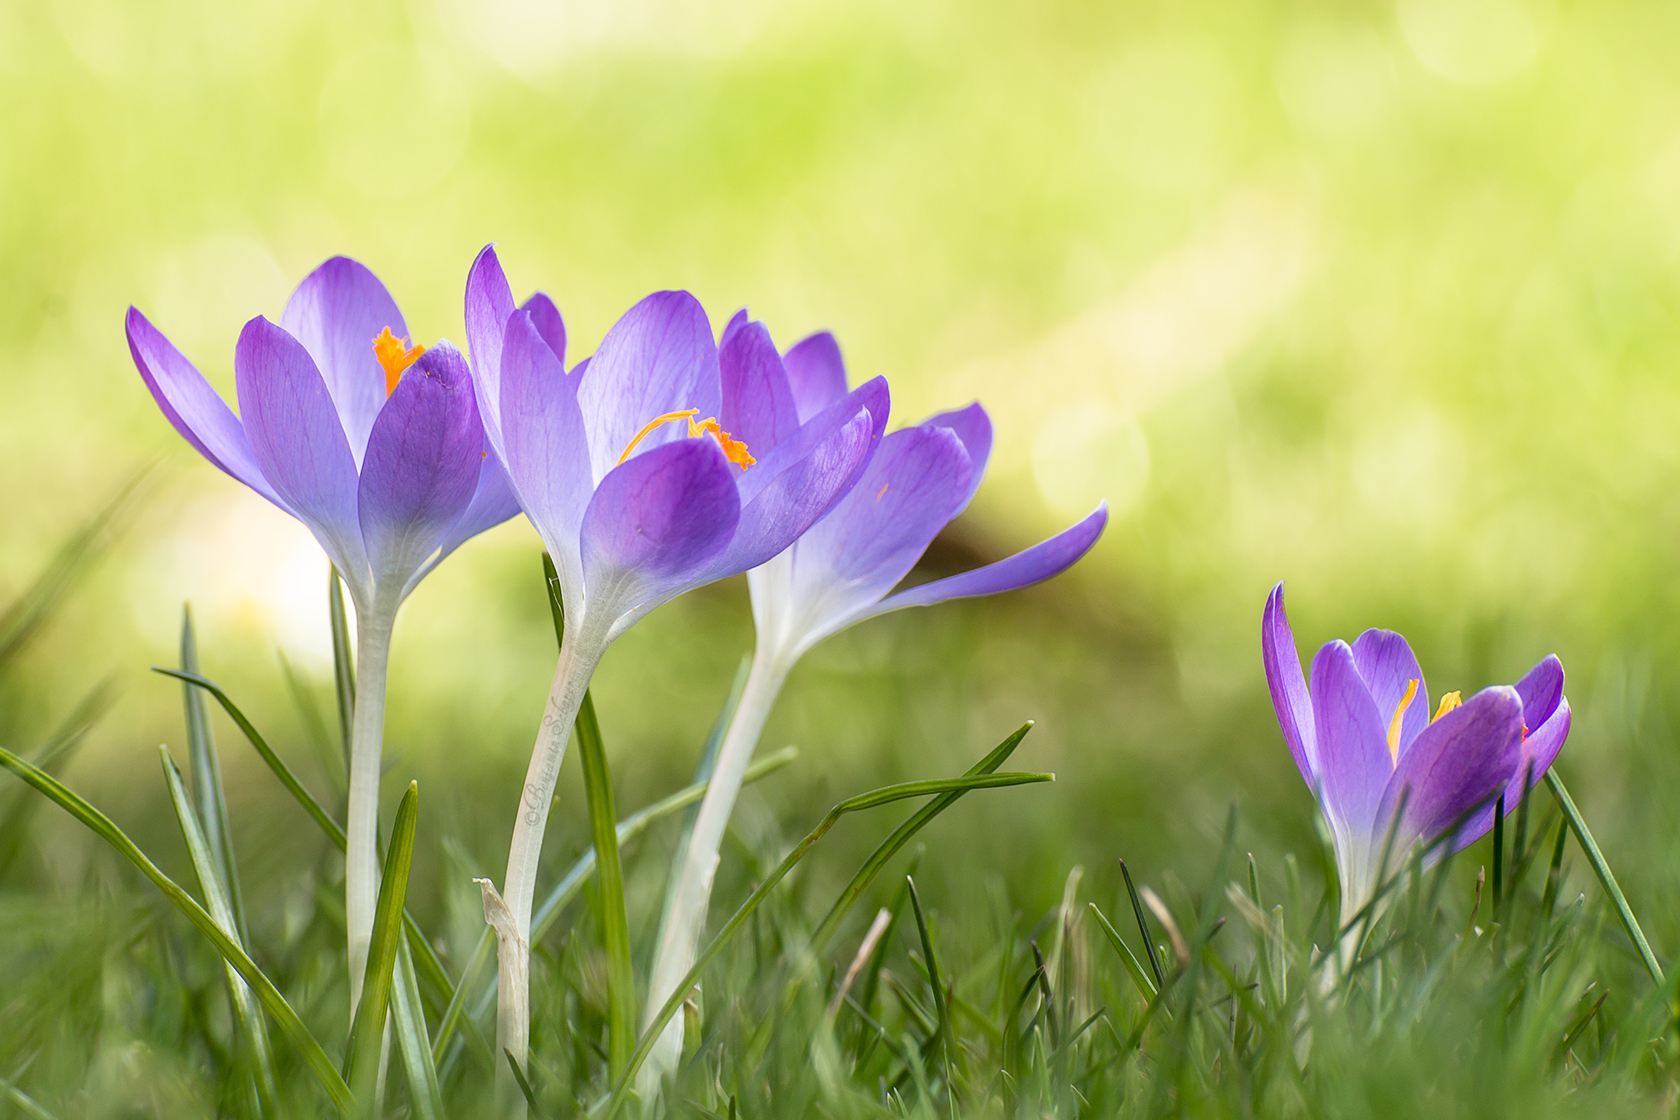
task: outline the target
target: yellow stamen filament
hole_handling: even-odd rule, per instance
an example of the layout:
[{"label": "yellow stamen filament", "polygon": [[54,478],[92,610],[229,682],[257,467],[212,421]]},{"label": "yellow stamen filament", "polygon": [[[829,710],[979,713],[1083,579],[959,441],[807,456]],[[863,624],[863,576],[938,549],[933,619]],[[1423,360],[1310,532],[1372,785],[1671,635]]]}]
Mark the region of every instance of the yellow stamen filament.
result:
[{"label": "yellow stamen filament", "polygon": [[738,465],[744,470],[756,462],[743,441],[733,439],[729,433],[722,430],[721,425],[714,417],[698,422],[691,418],[698,414],[699,409],[689,409],[659,415],[643,426],[625,448],[618,461],[622,465],[640,442],[660,426],[681,420],[688,420],[688,437],[697,438],[708,432],[715,436],[729,461]]},{"label": "yellow stamen filament", "polygon": [[1391,762],[1397,763],[1397,756],[1402,727],[1403,716],[1416,696],[1420,681],[1413,679],[1408,682],[1406,691],[1399,703],[1389,726],[1387,737],[1387,743],[1391,756]]},{"label": "yellow stamen filament", "polygon": [[393,392],[403,372],[424,353],[426,347],[419,345],[410,345],[410,338],[406,335],[399,340],[387,326],[372,342],[374,353],[385,373],[387,398]]},{"label": "yellow stamen filament", "polygon": [[1462,705],[1461,691],[1452,691],[1442,696],[1438,707],[1431,721],[1437,720],[1446,714]]}]

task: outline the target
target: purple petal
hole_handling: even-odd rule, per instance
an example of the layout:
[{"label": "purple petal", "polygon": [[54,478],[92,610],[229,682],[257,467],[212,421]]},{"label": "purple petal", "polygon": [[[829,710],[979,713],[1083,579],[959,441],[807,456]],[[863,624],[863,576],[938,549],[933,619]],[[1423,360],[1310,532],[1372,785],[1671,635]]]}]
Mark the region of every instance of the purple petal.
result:
[{"label": "purple petal", "polygon": [[809,640],[814,641],[867,615],[904,576],[951,517],[968,488],[968,458],[956,436],[947,428],[904,428],[885,437],[856,484],[833,510],[799,539],[792,594],[822,620],[812,622]]},{"label": "purple petal", "polygon": [[304,346],[286,332],[260,316],[245,324],[237,344],[235,356],[236,385],[242,418],[257,463],[278,494],[315,535],[356,593],[367,593],[367,563],[358,514],[358,481],[356,464],[338,414],[324,380]]},{"label": "purple petal", "polygon": [[1543,724],[1523,738],[1520,757],[1504,794],[1507,814],[1515,811],[1523,795],[1523,785],[1526,776],[1531,788],[1541,780],[1555,760],[1566,740],[1571,727],[1572,713],[1567,700],[1560,698],[1560,702]]},{"label": "purple petal", "polygon": [[760,322],[747,322],[739,314],[726,330],[719,354],[722,400],[718,418],[723,429],[747,444],[750,453],[759,458],[788,438],[801,426],[783,363],[766,327]]},{"label": "purple petal", "polygon": [[507,520],[522,511],[505,469],[498,457],[492,453],[482,456],[478,481],[471,500],[445,536],[438,556],[425,570],[429,570],[469,539]]},{"label": "purple petal", "polygon": [[1416,681],[1416,692],[1402,719],[1397,756],[1402,757],[1420,732],[1429,724],[1430,704],[1426,683],[1415,656],[1402,636],[1389,630],[1370,629],[1361,634],[1352,645],[1355,663],[1377,706],[1386,734],[1411,681]]},{"label": "purple petal", "polygon": [[831,333],[825,331],[811,335],[791,348],[783,357],[799,419],[804,422],[843,397],[847,390],[847,376],[839,345]]},{"label": "purple petal", "polygon": [[[721,403],[717,351],[706,316],[698,301],[687,292],[665,290],[644,298],[616,323],[593,356],[587,378],[581,379],[577,396],[584,415],[594,480],[599,481],[618,464],[619,458],[646,423],[663,414],[696,408],[700,418],[718,415]],[[678,422],[652,431],[637,447],[638,453],[686,436],[686,428]]]},{"label": "purple petal", "polygon": [[1345,642],[1333,641],[1322,647],[1312,664],[1310,680],[1317,767],[1321,784],[1321,799],[1334,830],[1356,845],[1366,845],[1393,770],[1379,711],[1359,673],[1350,647]]},{"label": "purple petal", "polygon": [[[721,578],[756,567],[785,550],[827,512],[854,483],[870,452],[875,422],[867,409],[859,409],[849,422],[834,429],[812,449],[758,488],[755,497],[741,508],[739,524],[728,548],[708,572],[708,579]],[[761,471],[763,465],[752,467],[749,473]]]},{"label": "purple petal", "polygon": [[870,615],[913,606],[924,606],[957,598],[987,595],[1018,589],[1046,580],[1069,568],[1093,547],[1106,527],[1108,513],[1105,501],[1084,519],[1058,534],[1008,558],[965,573],[919,585],[886,597]]},{"label": "purple petal", "polygon": [[482,249],[470,270],[466,289],[464,313],[467,339],[476,394],[487,437],[497,456],[505,459],[501,426],[501,355],[506,323],[515,309],[510,287],[492,245]]},{"label": "purple petal", "polygon": [[376,582],[402,588],[440,546],[477,491],[484,460],[482,428],[466,359],[453,345],[439,341],[405,371],[371,430],[358,490],[359,521]]},{"label": "purple petal", "polygon": [[992,444],[993,434],[990,419],[983,407],[976,401],[965,408],[937,414],[923,422],[927,426],[950,427],[962,442],[970,457],[971,469],[970,491],[964,509],[979,487],[984,475]]},{"label": "purple petal", "polygon": [[1263,616],[1262,639],[1263,663],[1274,707],[1288,747],[1308,787],[1316,793],[1318,789],[1316,738],[1313,720],[1313,710],[1292,632],[1284,607],[1283,583],[1279,582],[1269,595]]},{"label": "purple petal", "polygon": [[277,493],[259,467],[243,425],[197,369],[136,309],[130,306],[126,320],[126,332],[133,361],[159,407],[176,431],[215,466],[248,486],[290,514],[293,510]]},{"label": "purple petal", "polygon": [[557,355],[543,338],[533,316],[520,311],[508,319],[502,356],[502,421],[509,474],[520,503],[548,546],[567,588],[580,587],[579,531],[593,489],[583,420],[576,398],[577,379],[566,375]]},{"label": "purple petal", "polygon": [[738,522],[739,503],[732,473],[736,471],[711,439],[683,439],[634,456],[608,474],[596,489],[584,515],[581,531],[582,567],[590,611],[605,610],[621,622],[632,620],[687,588],[728,545]]},{"label": "purple petal", "polygon": [[1461,706],[1431,723],[1416,739],[1387,784],[1373,834],[1373,843],[1385,843],[1388,823],[1406,791],[1404,813],[1396,835],[1396,851],[1402,851],[1415,840],[1431,841],[1456,825],[1464,815],[1482,804],[1476,818],[1459,827],[1451,849],[1457,851],[1478,839],[1491,824],[1493,798],[1507,783],[1521,755],[1521,699],[1512,687],[1500,685],[1480,691]]},{"label": "purple petal", "polygon": [[[762,489],[852,421],[860,411],[868,410],[872,420],[870,454],[879,446],[890,409],[890,392],[885,378],[877,377],[837,401],[800,426],[791,436],[772,446],[758,457],[756,465],[736,476],[744,507],[754,502]],[[837,491],[818,516],[823,516],[845,497],[847,490]]]},{"label": "purple petal", "polygon": [[1548,721],[1563,698],[1564,672],[1559,659],[1554,655],[1549,655],[1534,666],[1514,687],[1523,701],[1523,716],[1526,727],[1533,731]]},{"label": "purple petal", "polygon": [[321,265],[301,282],[284,309],[280,325],[308,350],[331,395],[358,466],[361,462],[373,423],[386,401],[384,372],[373,352],[373,340],[387,327],[398,339],[408,335],[404,319],[386,288],[367,267],[349,258],[334,257]]},{"label": "purple petal", "polygon": [[527,299],[519,308],[529,314],[538,333],[554,354],[563,368],[566,356],[567,334],[563,319],[557,306],[547,294],[539,291]]}]

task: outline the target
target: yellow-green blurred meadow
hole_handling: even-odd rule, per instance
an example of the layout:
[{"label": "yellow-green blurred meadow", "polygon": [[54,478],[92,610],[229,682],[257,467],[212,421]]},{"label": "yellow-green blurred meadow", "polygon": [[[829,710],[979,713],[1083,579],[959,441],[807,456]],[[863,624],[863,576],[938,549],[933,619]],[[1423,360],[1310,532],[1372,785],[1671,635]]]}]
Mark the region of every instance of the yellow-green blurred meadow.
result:
[{"label": "yellow-green blurred meadow", "polygon": [[[838,335],[854,379],[888,376],[899,423],[979,397],[996,423],[996,453],[977,502],[928,557],[935,568],[1004,556],[1108,501],[1114,520],[1093,554],[1054,584],[1005,598],[894,615],[830,641],[794,674],[763,745],[799,744],[801,761],[745,802],[748,831],[784,818],[795,835],[840,795],[891,779],[955,772],[1027,717],[1040,721],[1019,762],[1059,773],[1057,786],[974,800],[947,833],[1052,904],[1071,861],[1110,871],[1115,854],[1201,869],[1231,799],[1244,805],[1247,847],[1313,849],[1311,806],[1272,720],[1258,654],[1261,604],[1283,579],[1303,649],[1377,625],[1408,634],[1436,692],[1513,680],[1547,652],[1563,658],[1577,725],[1560,763],[1659,946],[1680,949],[1672,882],[1680,771],[1669,727],[1680,667],[1680,6],[1639,0],[1344,0],[1119,2],[418,0],[414,3],[8,0],[0,25],[0,601],[19,590],[129,476],[152,464],[115,543],[68,596],[0,696],[0,742],[33,747],[104,677],[117,696],[65,778],[179,864],[153,750],[182,740],[178,687],[147,668],[174,662],[182,601],[193,601],[206,665],[313,781],[326,782],[281,669],[281,654],[330,710],[325,560],[305,530],[200,459],[163,420],[128,359],[121,317],[135,303],[232,399],[232,342],[252,315],[277,316],[294,283],[328,255],[357,256],[390,286],[418,340],[462,339],[462,288],[475,252],[493,240],[517,290],[552,293],[581,356],[637,298],[660,287],[692,289],[718,326],[745,305],[786,345],[819,328]],[[460,859],[495,868],[554,656],[533,531],[516,520],[463,547],[403,608],[393,660],[388,765],[486,838]],[[681,785],[752,636],[744,584],[734,581],[670,605],[612,649],[594,685],[623,806]],[[299,828],[229,724],[220,724],[236,823],[257,878],[283,876]],[[74,892],[97,855],[69,821],[39,813],[41,882]],[[576,849],[588,833],[571,760],[550,845]]]}]

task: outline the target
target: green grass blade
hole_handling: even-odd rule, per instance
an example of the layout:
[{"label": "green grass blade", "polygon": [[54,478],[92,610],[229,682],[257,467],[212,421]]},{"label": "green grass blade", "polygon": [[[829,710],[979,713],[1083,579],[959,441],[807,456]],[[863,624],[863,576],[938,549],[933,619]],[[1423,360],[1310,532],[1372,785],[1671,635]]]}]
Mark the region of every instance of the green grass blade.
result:
[{"label": "green grass blade", "polygon": [[[54,773],[65,763],[95,724],[111,706],[115,695],[111,682],[108,678],[90,690],[33,756],[32,763],[48,773]],[[40,803],[26,786],[8,787],[0,797],[0,878],[4,875],[31,843],[29,824]]]},{"label": "green grass blade", "polygon": [[[531,944],[539,944],[558,920],[561,913],[589,881],[596,867],[596,853],[593,846],[581,854],[535,909],[532,924]],[[486,927],[463,973],[455,995],[443,1015],[433,1043],[434,1060],[441,1063],[445,1050],[463,1019],[467,995],[475,986],[480,970],[490,961],[493,933]],[[617,839],[621,849],[658,821],[699,802],[704,796],[708,783],[698,782],[645,807],[626,817],[617,826]],[[788,747],[755,761],[743,775],[743,786],[748,785],[782,768],[798,756],[797,748]],[[475,1015],[482,1017],[494,992],[493,986],[483,994]]]},{"label": "green grass blade", "polygon": [[817,826],[801,840],[740,906],[710,943],[698,955],[694,964],[644,1031],[625,1069],[618,1077],[605,1107],[605,1116],[611,1118],[623,1102],[631,1082],[663,1030],[709,964],[788,873],[844,815],[906,799],[974,789],[993,788],[1052,781],[1055,775],[1044,773],[1005,773],[919,781],[884,787],[848,799],[833,807]]},{"label": "green grass blade", "polygon": [[0,765],[7,767],[101,838],[132,863],[211,941],[221,955],[239,972],[340,1108],[347,1109],[354,1103],[346,1083],[320,1045],[274,985],[247,954],[187,892],[167,876],[108,817],[45,772],[0,747]]},{"label": "green grass blade", "polygon": [[330,731],[317,699],[309,683],[281,649],[277,654],[282,674],[307,737],[315,749],[323,772],[341,800],[347,793],[347,776],[343,768],[343,759],[339,741],[331,737],[338,732]]},{"label": "green grass blade", "polygon": [[[190,767],[199,822],[213,863],[214,871],[226,895],[242,944],[250,943],[236,861],[233,851],[219,762],[205,699],[200,690],[184,681],[182,687],[184,714],[188,737]],[[190,605],[183,605],[180,645],[182,671],[196,675],[200,673],[196,635]]]},{"label": "green grass blade", "polygon": [[23,1114],[36,1120],[57,1120],[57,1117],[20,1089],[10,1080],[0,1075],[0,1099],[8,1100]]},{"label": "green grass blade", "polygon": [[[208,910],[219,926],[243,948],[249,945],[249,938],[239,927],[231,898],[220,878],[214,850],[184,786],[180,773],[166,747],[161,747],[160,753],[167,786]],[[253,1058],[253,1072],[259,1101],[265,1114],[276,1115],[276,1095],[271,1048],[264,1021],[249,988],[234,969],[224,962],[234,1018],[248,1052]]]},{"label": "green grass blade", "polygon": [[913,879],[907,875],[905,881],[914,915],[925,961],[928,982],[933,994],[937,1023],[934,1040],[948,1059],[953,1037],[943,978],[938,963],[926,918]]},{"label": "green grass blade", "polygon": [[1648,972],[1660,988],[1664,982],[1664,974],[1626,899],[1584,819],[1554,769],[1547,769],[1546,780],[1580,846],[1587,857],[1602,887],[1610,898],[1628,936],[1635,946]]},{"label": "green grass blade", "polygon": [[417,821],[417,782],[411,782],[399,805],[385,859],[361,998],[356,1009],[348,1046],[345,1079],[354,1089],[366,1112],[375,1112],[378,1103],[371,1099],[377,1075],[398,950],[403,931],[402,912],[411,865]]},{"label": "green grass blade", "polygon": [[1157,988],[1145,973],[1141,964],[1097,905],[1092,901],[1088,906],[1088,911],[1093,914],[1103,932],[1120,957],[1123,964],[1146,1002],[1154,998]]},{"label": "green grass blade", "polygon": [[334,677],[344,773],[348,776],[350,769],[351,733],[355,700],[355,683],[353,651],[343,593],[342,579],[335,566],[329,565],[329,614],[334,666]]},{"label": "green grass blade", "polygon": [[392,994],[392,1020],[408,1080],[409,1094],[414,1116],[422,1120],[443,1120],[444,1109],[439,1082],[420,996],[414,961],[407,941],[400,941],[397,955],[395,982]]},{"label": "green grass blade", "polygon": [[633,966],[611,784],[604,751],[591,697],[586,690],[575,726],[596,859],[596,874],[601,910],[602,946],[606,959],[609,1069],[614,1077],[627,1063],[635,1043],[635,999]]},{"label": "green grass blade", "polygon": [[[811,944],[820,953],[826,950],[845,915],[891,859],[915,834],[967,792],[963,790],[943,796],[920,808],[897,827],[869,856],[836,900],[812,937]],[[970,776],[993,773],[1007,760],[1032,728],[1032,721],[1027,721],[965,773]]]}]

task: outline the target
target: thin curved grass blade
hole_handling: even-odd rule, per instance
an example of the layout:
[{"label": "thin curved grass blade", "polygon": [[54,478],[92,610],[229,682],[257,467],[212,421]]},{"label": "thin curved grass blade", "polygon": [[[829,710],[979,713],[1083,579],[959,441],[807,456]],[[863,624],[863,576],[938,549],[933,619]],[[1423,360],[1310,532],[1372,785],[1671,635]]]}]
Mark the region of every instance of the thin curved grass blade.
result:
[{"label": "thin curved grass blade", "polygon": [[268,977],[195,899],[157,867],[112,820],[50,775],[1,747],[0,763],[65,810],[136,866],[210,941],[248,984],[264,1007],[289,1038],[320,1083],[341,1109],[349,1109],[353,1102],[348,1086],[321,1046]]},{"label": "thin curved grass blade", "polygon": [[354,1088],[356,1097],[371,1114],[378,1104],[372,1100],[391,995],[398,947],[403,931],[402,913],[413,853],[417,821],[417,782],[411,782],[399,805],[385,859],[363,985],[348,1043],[345,1079]]},{"label": "thin curved grass blade", "polygon": [[413,1115],[421,1120],[443,1120],[444,1109],[436,1066],[434,1062],[412,954],[406,940],[399,942],[392,999],[392,1021],[407,1076]]},{"label": "thin curved grass blade", "polygon": [[1547,769],[1546,780],[1580,846],[1587,857],[1602,887],[1611,900],[1625,931],[1635,946],[1647,971],[1659,988],[1664,984],[1664,973],[1608,864],[1585,821],[1554,769]]}]

